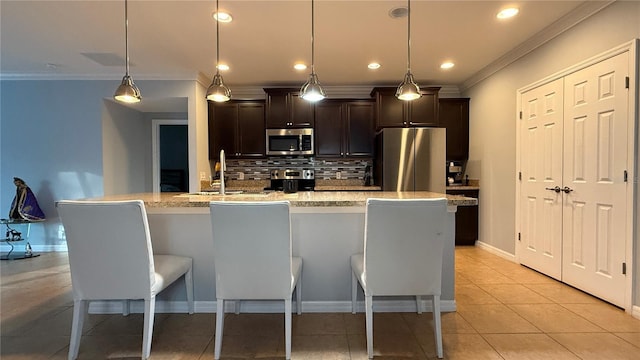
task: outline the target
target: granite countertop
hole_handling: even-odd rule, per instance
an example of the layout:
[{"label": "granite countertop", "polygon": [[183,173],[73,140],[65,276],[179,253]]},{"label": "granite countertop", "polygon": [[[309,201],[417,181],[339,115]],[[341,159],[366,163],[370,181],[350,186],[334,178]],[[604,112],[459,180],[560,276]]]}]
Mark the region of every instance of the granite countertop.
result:
[{"label": "granite countertop", "polygon": [[446,185],[446,190],[479,190],[480,188],[479,186],[465,185],[448,185],[447,187]]},{"label": "granite countertop", "polygon": [[263,201],[286,200],[290,201],[292,207],[354,207],[365,206],[367,198],[406,199],[433,198],[446,197],[449,205],[464,206],[472,206],[477,205],[477,199],[456,195],[451,195],[429,192],[397,192],[375,191],[334,191],[300,192],[289,194],[279,192],[255,193],[251,192],[223,195],[204,193],[144,193],[108,196],[92,199],[96,200],[128,200],[139,199],[144,201],[146,206],[152,208],[199,207],[208,207],[210,201],[216,200],[229,201]]},{"label": "granite countertop", "polygon": [[380,186],[375,186],[353,185],[321,185],[314,187],[315,191],[378,191],[382,190]]}]

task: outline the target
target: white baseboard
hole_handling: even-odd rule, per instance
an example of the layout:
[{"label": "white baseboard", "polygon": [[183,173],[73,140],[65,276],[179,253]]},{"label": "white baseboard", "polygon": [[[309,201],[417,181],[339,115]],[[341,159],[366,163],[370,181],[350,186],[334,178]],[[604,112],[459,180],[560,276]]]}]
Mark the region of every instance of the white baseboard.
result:
[{"label": "white baseboard", "polygon": [[635,318],[640,319],[640,306],[632,306],[631,313],[631,315]]},{"label": "white baseboard", "polygon": [[[51,252],[67,252],[68,250],[66,243],[65,244],[55,245],[43,245],[31,244],[32,249],[34,253]],[[19,242],[11,242],[15,249],[14,251],[24,251],[25,246],[27,242],[21,241]],[[4,243],[1,244],[2,251],[8,250],[11,246]]]},{"label": "white baseboard", "polygon": [[[351,312],[351,301],[310,301],[302,303],[302,311],[306,313],[346,313]],[[280,301],[242,301],[240,307],[240,313],[280,313],[284,311],[284,303]],[[416,312],[416,301],[408,300],[373,300],[374,312]],[[88,311],[93,314],[123,314],[123,301],[91,301]],[[186,301],[156,301],[156,313],[187,313],[188,309]],[[216,301],[195,301],[195,313],[216,313]],[[456,312],[456,305],[455,300],[442,300],[441,305],[441,312]],[[145,310],[143,301],[131,301],[130,306],[131,313],[141,313]],[[235,304],[232,300],[225,303],[225,312],[231,313],[235,311]],[[432,312],[431,300],[423,300],[424,312]],[[364,312],[364,302],[360,301],[357,305],[357,312]],[[295,300],[291,305],[295,312],[296,306]]]},{"label": "white baseboard", "polygon": [[67,252],[68,250],[66,242],[65,244],[53,245],[33,245],[32,243],[32,248],[34,252]]},{"label": "white baseboard", "polygon": [[493,254],[510,261],[517,263],[516,259],[514,254],[511,254],[505,251],[488,244],[481,241],[476,241],[475,245],[483,250],[487,251]]}]

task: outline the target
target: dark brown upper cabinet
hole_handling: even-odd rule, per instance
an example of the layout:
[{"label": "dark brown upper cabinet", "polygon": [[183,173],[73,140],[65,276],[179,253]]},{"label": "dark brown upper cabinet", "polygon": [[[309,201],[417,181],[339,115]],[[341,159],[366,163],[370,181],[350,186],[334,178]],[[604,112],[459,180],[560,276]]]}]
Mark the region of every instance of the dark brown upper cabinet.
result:
[{"label": "dark brown upper cabinet", "polygon": [[223,103],[208,102],[209,159],[218,159],[220,150],[224,148],[226,157],[232,158],[236,157],[265,157],[265,106],[264,101],[231,100]]},{"label": "dark brown upper cabinet", "polygon": [[266,98],[266,128],[302,128],[314,126],[314,108],[313,103],[305,100],[299,97],[299,89],[291,88],[265,88]]},{"label": "dark brown upper cabinet", "polygon": [[443,98],[439,100],[439,116],[440,126],[446,127],[446,156],[447,160],[457,160],[462,161],[468,159],[469,147],[469,98]]},{"label": "dark brown upper cabinet", "polygon": [[375,113],[376,123],[376,128],[395,127],[399,127],[438,126],[438,93],[441,87],[427,87],[421,88],[422,97],[412,101],[405,101],[399,100],[395,97],[396,87],[377,87],[372,90],[371,95],[376,101],[376,109]]},{"label": "dark brown upper cabinet", "polygon": [[369,100],[328,99],[315,103],[315,144],[317,157],[373,157],[374,132],[374,102]]}]

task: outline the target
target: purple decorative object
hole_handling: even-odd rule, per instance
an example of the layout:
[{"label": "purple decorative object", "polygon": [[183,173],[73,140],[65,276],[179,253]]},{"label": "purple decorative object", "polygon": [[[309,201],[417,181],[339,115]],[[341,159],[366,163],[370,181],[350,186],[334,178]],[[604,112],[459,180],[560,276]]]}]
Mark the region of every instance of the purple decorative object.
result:
[{"label": "purple decorative object", "polygon": [[35,196],[31,190],[21,178],[14,177],[14,183],[17,187],[16,191],[16,195],[13,199],[9,216],[10,219],[18,219],[32,221],[36,221],[45,219],[45,215],[39,206]]}]

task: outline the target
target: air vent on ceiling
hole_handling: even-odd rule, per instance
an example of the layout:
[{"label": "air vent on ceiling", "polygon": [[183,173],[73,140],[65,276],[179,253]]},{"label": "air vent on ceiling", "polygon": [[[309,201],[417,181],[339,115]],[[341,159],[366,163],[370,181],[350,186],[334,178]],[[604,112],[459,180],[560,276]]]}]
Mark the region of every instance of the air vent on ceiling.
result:
[{"label": "air vent on ceiling", "polygon": [[408,13],[408,8],[406,7],[394,7],[396,8],[392,8],[389,12],[389,16],[392,18],[400,18],[407,17]]},{"label": "air vent on ceiling", "polygon": [[[93,61],[103,66],[118,67],[126,65],[125,59],[118,55],[114,53],[80,53],[83,55]],[[132,63],[129,64],[132,65]]]}]

